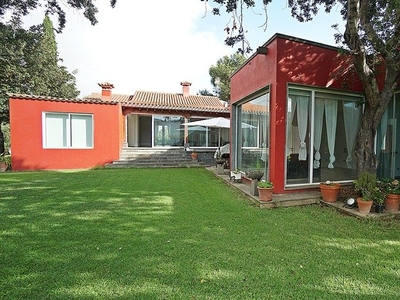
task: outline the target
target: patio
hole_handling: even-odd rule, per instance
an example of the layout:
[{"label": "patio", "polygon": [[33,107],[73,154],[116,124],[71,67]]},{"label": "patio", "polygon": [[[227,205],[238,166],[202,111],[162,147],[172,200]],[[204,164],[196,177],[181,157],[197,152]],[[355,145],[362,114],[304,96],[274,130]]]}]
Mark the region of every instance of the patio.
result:
[{"label": "patio", "polygon": [[218,177],[222,179],[227,184],[238,190],[246,196],[247,196],[252,203],[260,208],[272,208],[308,205],[315,204],[327,206],[335,209],[340,213],[363,219],[368,218],[382,218],[391,217],[396,215],[400,215],[400,211],[395,213],[391,212],[375,213],[372,208],[370,213],[367,215],[359,214],[357,207],[349,208],[345,202],[347,198],[346,196],[340,196],[337,202],[333,203],[329,203],[322,201],[319,189],[317,189],[307,192],[297,192],[282,194],[273,194],[273,200],[269,202],[260,201],[258,196],[254,196],[250,194],[250,182],[247,183],[246,181],[238,182],[230,180],[229,174],[229,170],[224,170],[224,174],[218,174],[216,166],[206,167],[211,172],[212,172]]}]

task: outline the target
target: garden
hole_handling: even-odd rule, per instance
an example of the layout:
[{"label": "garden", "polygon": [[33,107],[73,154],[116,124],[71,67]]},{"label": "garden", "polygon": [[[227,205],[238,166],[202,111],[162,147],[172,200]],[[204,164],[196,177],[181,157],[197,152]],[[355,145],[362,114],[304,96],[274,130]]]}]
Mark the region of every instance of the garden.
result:
[{"label": "garden", "polygon": [[395,216],[383,219],[359,219],[340,214],[330,207],[315,205],[274,209],[258,209],[244,195],[233,189],[212,173],[202,168],[167,168],[163,169],[100,169],[70,172],[0,172],[0,299],[397,299],[400,292],[400,256],[399,219]]}]

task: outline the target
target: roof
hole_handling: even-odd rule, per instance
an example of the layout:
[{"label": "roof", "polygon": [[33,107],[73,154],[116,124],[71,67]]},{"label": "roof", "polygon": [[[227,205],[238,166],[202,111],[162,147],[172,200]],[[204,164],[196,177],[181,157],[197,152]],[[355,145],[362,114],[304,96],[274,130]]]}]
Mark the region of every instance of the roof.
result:
[{"label": "roof", "polygon": [[95,98],[87,97],[81,99],[79,98],[60,98],[48,96],[41,96],[24,94],[12,93],[7,93],[10,98],[22,100],[30,100],[47,101],[64,102],[77,103],[81,103],[102,104],[118,104],[118,102],[114,101],[104,101],[99,98]]},{"label": "roof", "polygon": [[[226,102],[222,101],[217,97],[212,96],[192,95],[185,96],[181,93],[166,93],[160,92],[136,91],[134,95],[112,94],[112,101],[116,101],[121,103],[123,107],[129,107],[141,109],[166,109],[182,111],[192,111],[215,112],[229,113],[229,107]],[[101,93],[93,93],[87,97],[90,98],[101,98]]]}]

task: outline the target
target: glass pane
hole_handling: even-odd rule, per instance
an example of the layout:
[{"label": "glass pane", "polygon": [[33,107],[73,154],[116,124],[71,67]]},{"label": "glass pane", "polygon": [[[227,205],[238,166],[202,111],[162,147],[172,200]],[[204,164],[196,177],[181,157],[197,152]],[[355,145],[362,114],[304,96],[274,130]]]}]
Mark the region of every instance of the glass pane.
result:
[{"label": "glass pane", "polygon": [[45,131],[44,136],[45,140],[44,145],[47,148],[62,148],[67,147],[67,126],[68,114],[63,114],[45,113]]},{"label": "glass pane", "polygon": [[93,146],[93,134],[92,115],[71,115],[71,147],[76,148],[87,148]]},{"label": "glass pane", "polygon": [[328,180],[341,181],[357,179],[355,149],[356,137],[359,129],[361,116],[361,106],[357,104],[361,99],[356,97],[341,95],[334,95],[327,93],[316,93],[315,98],[314,130],[313,169],[313,182],[323,182]]},{"label": "glass pane", "polygon": [[177,116],[154,116],[154,146],[184,146],[184,130],[182,125],[180,124],[184,123],[184,118]]},{"label": "glass pane", "polygon": [[238,168],[244,171],[254,170],[259,169],[267,175],[269,140],[269,93],[266,93],[250,101],[243,104],[238,107],[238,113],[237,117],[238,125],[237,131],[239,136],[237,137],[238,147]]},{"label": "glass pane", "polygon": [[395,94],[395,99],[390,102],[382,118],[377,131],[377,142],[376,151],[378,162],[377,174],[378,178],[393,178],[400,179],[400,139],[398,135],[400,131],[400,98],[399,94]]},{"label": "glass pane", "polygon": [[311,100],[311,95],[310,91],[290,89],[287,105],[287,112],[286,129],[287,133],[286,146],[286,153],[287,159],[286,164],[287,184],[309,183],[309,150],[310,146],[309,133],[309,108]]}]

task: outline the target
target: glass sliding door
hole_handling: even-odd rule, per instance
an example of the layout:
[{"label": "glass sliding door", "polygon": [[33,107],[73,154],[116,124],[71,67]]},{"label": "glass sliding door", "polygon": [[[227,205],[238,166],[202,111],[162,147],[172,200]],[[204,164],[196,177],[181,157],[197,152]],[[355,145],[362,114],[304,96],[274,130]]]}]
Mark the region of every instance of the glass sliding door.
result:
[{"label": "glass sliding door", "polygon": [[287,160],[286,165],[287,173],[287,181],[293,184],[309,183],[310,179],[309,178],[309,154],[310,142],[309,138],[310,136],[309,119],[312,95],[309,90],[290,89],[287,106],[287,117],[286,122],[287,126],[286,155]]},{"label": "glass sliding door", "polygon": [[246,101],[234,108],[235,112],[236,125],[234,137],[235,151],[237,155],[236,167],[244,171],[254,170],[259,169],[264,172],[264,179],[266,179],[268,173],[269,145],[269,92],[265,92],[247,101]]},{"label": "glass sliding door", "polygon": [[398,136],[400,133],[400,94],[396,94],[393,100],[389,104],[382,118],[377,131],[376,153],[378,162],[377,174],[378,178],[393,178],[400,179],[400,139]]},{"label": "glass sliding door", "polygon": [[177,116],[159,116],[155,115],[153,118],[153,147],[166,147],[183,146],[184,140],[184,135],[183,126],[180,125],[184,123],[184,118]]},{"label": "glass sliding door", "polygon": [[361,107],[357,104],[363,99],[356,95],[333,93],[327,90],[319,90],[290,88],[287,106],[287,126],[286,151],[287,155],[286,170],[286,185],[290,186],[323,182],[327,180],[336,181],[348,181],[356,179],[356,169],[354,149],[361,116]]}]

